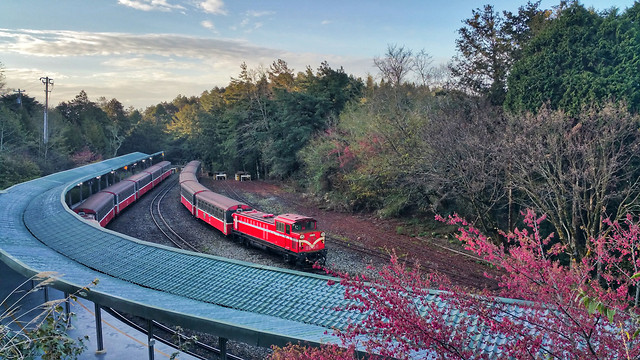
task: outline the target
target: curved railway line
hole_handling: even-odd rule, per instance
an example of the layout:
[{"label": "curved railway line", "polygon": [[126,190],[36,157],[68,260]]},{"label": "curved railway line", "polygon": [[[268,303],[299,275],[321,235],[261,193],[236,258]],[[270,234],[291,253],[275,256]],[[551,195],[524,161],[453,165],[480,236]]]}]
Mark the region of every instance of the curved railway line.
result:
[{"label": "curved railway line", "polygon": [[149,209],[150,217],[158,228],[166,238],[178,248],[197,252],[201,252],[181,236],[169,225],[162,212],[161,207],[161,203],[165,197],[178,183],[177,179],[165,183],[163,187],[159,189],[159,193],[155,195],[150,204]]},{"label": "curved railway line", "polygon": [[[208,355],[214,354],[217,358],[221,353],[220,349],[199,341],[193,341],[181,333],[163,324],[156,321],[152,321],[155,339],[184,352],[199,359],[205,359],[212,358]],[[169,179],[161,184],[163,185],[157,189],[158,193],[154,195],[149,205],[149,215],[156,226],[167,239],[177,248],[201,253],[201,251],[188,242],[171,227],[162,212],[162,202],[172,189],[178,184],[178,180]],[[127,325],[148,336],[148,329],[144,326],[130,319],[126,316],[110,308],[105,308],[106,311]],[[183,349],[176,343],[178,338],[181,343],[190,342],[198,351],[196,352]],[[244,360],[244,358],[225,352],[228,359],[237,360]]]}]

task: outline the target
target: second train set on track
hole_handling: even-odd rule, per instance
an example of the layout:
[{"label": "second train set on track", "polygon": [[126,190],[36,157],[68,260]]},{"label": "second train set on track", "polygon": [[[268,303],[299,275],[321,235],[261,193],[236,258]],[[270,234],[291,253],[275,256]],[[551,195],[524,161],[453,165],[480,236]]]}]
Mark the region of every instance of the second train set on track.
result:
[{"label": "second train set on track", "polygon": [[287,214],[275,215],[259,211],[242,202],[214,192],[199,183],[198,176],[202,164],[198,161],[192,161],[182,169],[179,180],[180,184],[181,202],[192,215],[219,230],[222,234],[239,239],[245,244],[250,244],[267,249],[282,255],[285,261],[297,265],[307,265],[316,263],[323,265],[326,259],[325,233],[317,229],[317,222],[311,217],[295,214]]},{"label": "second train set on track", "polygon": [[114,217],[118,215],[127,207],[137,200],[148,191],[155,187],[162,181],[171,175],[172,170],[170,161],[163,161],[145,169],[140,172],[110,186],[92,195],[79,205],[73,208],[73,211],[77,213],[82,217],[91,221],[95,221],[102,227],[106,226]]}]

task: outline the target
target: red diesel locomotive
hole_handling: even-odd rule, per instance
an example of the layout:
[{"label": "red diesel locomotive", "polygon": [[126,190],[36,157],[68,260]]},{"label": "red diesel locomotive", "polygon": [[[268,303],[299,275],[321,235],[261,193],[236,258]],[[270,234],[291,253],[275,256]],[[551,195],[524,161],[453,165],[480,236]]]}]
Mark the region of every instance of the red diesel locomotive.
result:
[{"label": "red diesel locomotive", "polygon": [[325,241],[325,233],[318,230],[316,226],[316,221],[312,218],[295,214],[284,214],[276,216],[253,210],[233,213],[234,223],[234,230],[246,241],[258,242],[267,247],[282,253],[285,262],[298,263],[302,260],[308,263],[318,262],[324,264],[326,256]]},{"label": "red diesel locomotive", "polygon": [[300,265],[317,263],[324,264],[326,258],[325,239],[325,233],[318,230],[314,218],[293,214],[285,214],[276,216],[255,210],[248,205],[220,194],[215,193],[203,186],[197,181],[200,170],[200,161],[192,161],[184,167],[180,175],[181,197],[181,202],[195,217],[204,221],[219,230],[224,234],[239,238],[246,244],[252,244],[281,254],[286,262]]},{"label": "red diesel locomotive", "polygon": [[128,206],[137,200],[145,193],[154,187],[159,183],[171,175],[172,170],[170,161],[163,161],[130,177],[108,187],[92,195],[72,210],[87,220],[95,221],[102,227],[106,226],[112,219],[123,211]]}]

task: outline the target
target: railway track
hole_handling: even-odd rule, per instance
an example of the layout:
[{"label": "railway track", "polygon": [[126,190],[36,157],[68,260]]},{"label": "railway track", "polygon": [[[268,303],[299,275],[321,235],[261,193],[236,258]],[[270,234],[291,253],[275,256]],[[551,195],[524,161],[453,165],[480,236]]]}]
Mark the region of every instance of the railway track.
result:
[{"label": "railway track", "polygon": [[235,188],[229,185],[227,181],[217,181],[216,184],[222,184],[223,192],[227,194],[226,196],[227,196],[236,200],[243,202],[252,207],[255,207],[255,204],[254,204],[242,194],[238,192]]},{"label": "railway track", "polygon": [[[169,192],[178,184],[178,180],[168,179],[163,184],[159,191],[152,199],[149,206],[149,213],[151,218],[156,226],[166,238],[178,248],[192,251],[200,253],[201,251],[192,245],[175,231],[169,224],[163,214],[161,204]],[[169,336],[164,337],[154,334],[155,338],[174,347],[179,348],[175,343],[175,339],[179,338],[183,341],[188,340],[185,336],[166,326],[155,321],[152,321],[154,328]],[[220,349],[198,341],[193,341],[191,344],[201,351],[210,354],[215,354],[218,358],[221,354]],[[113,315],[119,318],[124,322],[142,332],[148,334],[147,329],[121,315],[112,309],[107,309]],[[237,360],[244,360],[243,358],[227,352],[224,356],[228,359]],[[200,359],[207,359],[211,356],[204,356],[191,352],[186,352],[189,354]]]},{"label": "railway track", "polygon": [[196,252],[200,252],[197,248],[192,245],[175,231],[172,228],[168,223],[163,215],[161,208],[161,203],[166,196],[178,183],[177,179],[166,183],[155,196],[150,203],[149,210],[151,218],[157,227],[169,241],[179,248]]}]

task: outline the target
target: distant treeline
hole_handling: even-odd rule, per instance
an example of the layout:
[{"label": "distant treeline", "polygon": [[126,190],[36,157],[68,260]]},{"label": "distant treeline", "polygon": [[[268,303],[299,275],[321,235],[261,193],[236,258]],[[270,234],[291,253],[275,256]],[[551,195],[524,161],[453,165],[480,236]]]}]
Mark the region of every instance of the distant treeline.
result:
[{"label": "distant treeline", "polygon": [[531,207],[548,216],[558,239],[579,255],[586,238],[599,233],[602,216],[616,218],[639,211],[640,181],[638,116],[640,97],[640,3],[624,11],[613,9],[598,13],[575,2],[564,2],[552,9],[540,9],[539,2],[525,4],[515,13],[498,11],[489,5],[474,10],[459,31],[456,56],[445,66],[434,66],[428,53],[393,44],[372,61],[380,72],[361,80],[325,63],[296,72],[282,60],[276,60],[267,68],[250,69],[244,64],[227,86],[213,88],[196,97],[179,97],[142,110],[125,109],[117,99],[91,101],[85,92],[50,111],[50,142],[42,144],[42,105],[26,95],[18,105],[16,93],[8,93],[0,100],[0,188],[72,166],[135,151],[151,153],[164,149],[170,160],[178,163],[200,158],[210,171],[248,171],[256,178],[288,180],[330,206],[350,211],[375,211],[385,216],[422,216],[432,213],[460,213],[489,231],[513,229],[522,209]]}]

